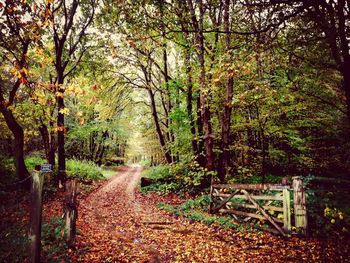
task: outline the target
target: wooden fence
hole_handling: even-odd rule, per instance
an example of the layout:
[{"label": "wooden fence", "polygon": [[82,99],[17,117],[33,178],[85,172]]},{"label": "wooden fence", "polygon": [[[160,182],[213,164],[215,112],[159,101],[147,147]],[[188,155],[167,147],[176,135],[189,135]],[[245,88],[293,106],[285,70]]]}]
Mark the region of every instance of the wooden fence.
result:
[{"label": "wooden fence", "polygon": [[211,213],[221,212],[219,213],[230,214],[238,221],[240,217],[244,217],[243,221],[246,222],[253,218],[268,221],[282,236],[289,236],[292,229],[292,210],[291,193],[293,190],[294,218],[294,224],[296,231],[302,234],[306,234],[307,226],[307,221],[305,199],[305,195],[303,190],[301,177],[293,177],[293,182],[292,186],[279,184],[213,184],[211,187],[211,203],[209,209]]}]

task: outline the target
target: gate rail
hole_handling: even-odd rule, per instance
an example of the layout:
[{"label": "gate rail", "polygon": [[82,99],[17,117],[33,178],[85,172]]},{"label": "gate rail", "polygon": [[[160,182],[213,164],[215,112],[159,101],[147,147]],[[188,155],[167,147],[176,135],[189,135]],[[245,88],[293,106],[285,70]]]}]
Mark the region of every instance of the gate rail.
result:
[{"label": "gate rail", "polygon": [[[291,192],[293,189],[294,217],[294,224],[297,232],[306,235],[307,223],[305,199],[305,194],[302,185],[302,177],[293,177],[293,182],[292,186],[279,184],[213,184],[211,187],[211,201],[209,211],[212,213],[220,212],[221,213],[231,214],[236,219],[243,216],[245,222],[253,218],[263,220],[267,220],[282,236],[289,236],[292,230],[291,205]],[[274,216],[276,212],[283,214],[282,218]],[[271,192],[268,193],[260,193],[267,190]]]}]

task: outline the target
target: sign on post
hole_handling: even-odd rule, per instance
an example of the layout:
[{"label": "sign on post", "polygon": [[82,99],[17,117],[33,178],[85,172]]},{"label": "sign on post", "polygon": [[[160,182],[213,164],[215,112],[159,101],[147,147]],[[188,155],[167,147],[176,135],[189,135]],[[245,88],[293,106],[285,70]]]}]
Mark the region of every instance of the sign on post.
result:
[{"label": "sign on post", "polygon": [[52,172],[52,165],[50,164],[41,164],[41,167],[40,172],[43,173],[48,173]]}]

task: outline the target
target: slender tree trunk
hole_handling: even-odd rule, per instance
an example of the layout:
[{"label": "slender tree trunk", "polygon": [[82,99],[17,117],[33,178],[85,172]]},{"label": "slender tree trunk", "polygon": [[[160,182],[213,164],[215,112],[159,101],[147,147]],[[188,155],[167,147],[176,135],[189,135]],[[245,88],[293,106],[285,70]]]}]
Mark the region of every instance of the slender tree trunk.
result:
[{"label": "slender tree trunk", "polygon": [[[9,110],[5,107],[3,103],[0,102],[0,110],[4,117],[6,123],[8,127],[11,131],[14,137],[14,152],[15,160],[16,174],[18,178],[18,179],[22,180],[28,177],[29,173],[25,165],[24,158],[24,133],[23,129],[20,125],[16,120],[11,110]],[[23,183],[24,187],[29,187],[30,183],[30,180],[28,180]]]},{"label": "slender tree trunk", "polygon": [[192,69],[190,55],[190,51],[189,47],[186,47],[185,54],[185,60],[187,79],[187,101],[186,99],[187,105],[187,109],[188,117],[190,121],[190,129],[192,136],[191,144],[192,146],[192,150],[195,155],[199,155],[197,141],[195,137],[196,137],[196,133],[195,122],[193,114],[193,104],[192,106],[193,100],[193,88]]},{"label": "slender tree trunk", "polygon": [[65,107],[63,95],[64,93],[64,89],[62,86],[64,82],[63,71],[64,70],[56,72],[58,73],[58,82],[59,88],[58,90],[61,96],[57,96],[58,111],[57,122],[58,131],[57,135],[58,157],[58,178],[61,185],[65,185],[64,184],[66,180],[66,166],[65,145],[65,131],[64,114],[60,111],[64,109]]},{"label": "slender tree trunk", "polygon": [[199,48],[200,75],[200,84],[201,88],[200,97],[201,111],[204,129],[204,136],[206,159],[206,168],[211,172],[214,168],[214,163],[213,140],[213,136],[211,122],[211,115],[209,106],[208,101],[208,95],[206,82],[205,59],[204,34],[203,35],[204,25],[204,6],[203,1],[199,1],[199,10],[200,14],[199,19],[199,32],[198,36]]},{"label": "slender tree trunk", "polygon": [[48,162],[49,162],[50,143],[49,136],[49,132],[47,126],[48,125],[42,124],[41,125],[39,128],[40,133],[42,138],[43,144],[44,144],[45,156]]},{"label": "slender tree trunk", "polygon": [[151,111],[156,129],[159,141],[163,151],[165,159],[166,159],[167,163],[172,163],[172,159],[171,154],[170,154],[168,149],[166,149],[166,146],[163,133],[162,132],[159,122],[158,114],[157,112],[155,100],[152,90],[148,89],[148,91],[149,97],[151,101],[151,106],[150,104]]},{"label": "slender tree trunk", "polygon": [[[49,164],[51,164],[53,167],[55,164],[55,145],[54,136],[53,132],[50,132],[47,126],[48,125],[42,124],[39,128],[40,133],[42,137],[43,143],[44,144],[45,156]],[[51,121],[50,124],[51,128],[53,125],[53,124]]]},{"label": "slender tree trunk", "polygon": [[[346,98],[347,112],[347,116],[349,124],[350,126],[350,58],[349,60],[346,64],[345,62],[342,70],[343,80],[343,81],[342,85],[345,92]],[[348,139],[350,142],[350,131],[349,131],[347,140]]]},{"label": "slender tree trunk", "polygon": [[[54,130],[53,132],[51,128],[51,131],[49,133],[49,146],[50,144],[48,155],[48,161],[52,166],[53,168],[55,165],[55,160],[56,146],[55,135]],[[50,127],[52,128],[54,126],[54,122],[52,121],[50,121]]]}]

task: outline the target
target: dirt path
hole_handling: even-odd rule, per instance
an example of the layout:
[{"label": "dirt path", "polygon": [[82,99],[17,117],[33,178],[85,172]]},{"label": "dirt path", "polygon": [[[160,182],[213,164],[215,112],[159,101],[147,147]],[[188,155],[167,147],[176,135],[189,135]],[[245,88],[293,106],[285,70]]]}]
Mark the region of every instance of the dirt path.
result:
[{"label": "dirt path", "polygon": [[83,262],[264,262],[302,262],[325,261],[330,262],[343,261],[334,249],[334,244],[313,240],[305,240],[294,238],[287,241],[269,234],[246,233],[215,227],[211,227],[198,223],[168,215],[164,212],[157,209],[155,205],[161,197],[151,195],[145,196],[140,195],[136,190],[141,171],[141,167],[128,167],[120,171],[117,176],[112,179],[102,187],[80,202],[78,221],[78,228],[81,233],[77,239],[77,251],[72,253],[72,260]]}]

